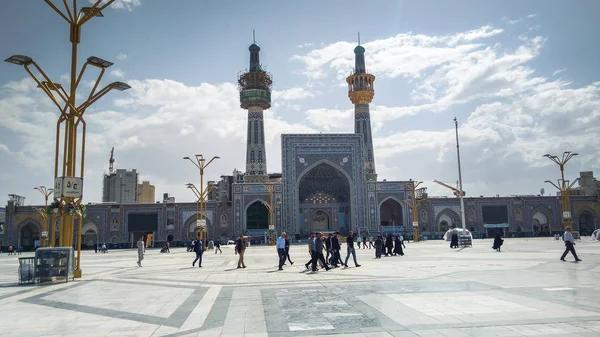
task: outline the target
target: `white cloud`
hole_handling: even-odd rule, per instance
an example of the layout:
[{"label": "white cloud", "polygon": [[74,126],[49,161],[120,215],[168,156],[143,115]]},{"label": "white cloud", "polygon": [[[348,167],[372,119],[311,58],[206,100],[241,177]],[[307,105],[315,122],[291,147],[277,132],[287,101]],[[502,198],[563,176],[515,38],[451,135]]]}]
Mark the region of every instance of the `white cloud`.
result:
[{"label": "white cloud", "polygon": [[[119,9],[126,9],[131,12],[133,8],[141,5],[141,0],[115,0],[111,5],[112,8]],[[97,2],[97,0],[90,0],[90,4],[91,2],[93,4]],[[104,3],[105,1],[106,0],[101,1]]]},{"label": "white cloud", "polygon": [[303,88],[297,87],[299,88],[292,88],[279,91],[276,90],[272,92],[272,98],[274,101],[279,100],[301,100],[310,97],[314,97],[314,93]]},{"label": "white cloud", "polygon": [[[504,30],[488,26],[484,26],[477,29],[450,35],[440,36],[429,36],[420,34],[402,33],[390,38],[370,42],[363,44],[368,54],[367,69],[377,76],[382,77],[394,78],[400,76],[416,78],[420,77],[422,72],[431,68],[462,57],[470,51],[477,49],[480,45],[473,42],[501,34]],[[300,61],[304,66],[302,73],[311,79],[321,79],[327,77],[327,68],[334,70],[339,81],[349,75],[354,65],[354,55],[348,52],[353,49],[356,44],[348,42],[337,42],[318,49],[312,50],[305,55],[294,55],[291,60]]]},{"label": "white cloud", "polygon": [[302,43],[304,44],[300,44],[295,47],[299,48],[305,48],[310,47],[314,45],[314,43]]},{"label": "white cloud", "polygon": [[565,69],[560,69],[555,71],[554,71],[552,75],[553,76],[555,76],[565,71]]},{"label": "white cloud", "polygon": [[116,57],[117,60],[123,60],[127,59],[127,54],[121,53],[119,53]]},{"label": "white cloud", "polygon": [[119,79],[123,79],[125,77],[125,73],[120,69],[116,69],[116,70],[111,71],[110,75],[114,77]]}]

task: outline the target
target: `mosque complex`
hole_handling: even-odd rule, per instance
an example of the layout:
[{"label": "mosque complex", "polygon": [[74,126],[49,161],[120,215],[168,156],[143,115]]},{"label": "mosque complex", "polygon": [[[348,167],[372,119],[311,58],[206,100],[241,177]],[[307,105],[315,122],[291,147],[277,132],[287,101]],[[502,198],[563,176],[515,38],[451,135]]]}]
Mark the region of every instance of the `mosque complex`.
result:
[{"label": "mosque complex", "polygon": [[[269,230],[279,233],[285,231],[294,239],[304,239],[313,231],[346,233],[351,230],[364,234],[389,233],[402,234],[411,240],[414,227],[418,227],[422,238],[440,238],[447,229],[461,226],[459,198],[429,198],[424,189],[415,191],[415,181],[379,181],[376,170],[369,105],[373,99],[375,76],[366,72],[364,47],[359,44],[354,50],[355,62],[352,74],[347,77],[349,99],[354,105],[354,132],[343,134],[285,134],[281,136],[282,174],[267,174],[264,119],[264,110],[271,108],[272,76],[261,67],[259,46],[254,43],[249,47],[250,55],[249,68],[238,77],[240,105],[248,113],[245,173],[234,171],[233,175],[222,176],[221,181],[208,183],[214,187],[203,210],[209,238],[229,238],[242,234],[252,236],[253,240],[263,241]],[[131,248],[139,234],[152,234],[152,246],[159,247],[166,242],[176,245],[188,244],[197,234],[198,209],[196,203],[180,203],[132,204],[89,204],[81,233],[83,247],[92,248],[103,241],[113,247]],[[488,235],[500,231],[507,236],[529,236],[550,235],[562,232],[561,201],[557,196],[534,196],[508,197],[465,197],[465,223],[470,232]],[[36,210],[40,206],[23,206],[16,200],[10,200],[6,208],[6,222],[0,240],[0,246],[15,245],[31,248],[36,240],[48,235],[48,225]],[[600,227],[600,204],[596,196],[571,196],[574,230],[589,233]],[[419,199],[415,219],[410,205]],[[272,216],[265,204],[272,206]]]}]

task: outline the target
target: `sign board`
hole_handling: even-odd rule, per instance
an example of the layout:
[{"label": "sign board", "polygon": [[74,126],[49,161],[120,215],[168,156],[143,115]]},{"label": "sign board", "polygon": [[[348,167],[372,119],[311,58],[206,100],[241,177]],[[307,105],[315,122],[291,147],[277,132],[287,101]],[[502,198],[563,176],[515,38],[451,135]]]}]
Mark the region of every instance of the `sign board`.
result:
[{"label": "sign board", "polygon": [[269,230],[274,230],[275,228],[275,226],[273,225],[269,225]]},{"label": "sign board", "polygon": [[44,237],[48,237],[48,231],[42,231],[41,236]]},{"label": "sign board", "polygon": [[201,219],[196,221],[196,227],[199,227],[203,229],[206,227],[206,219]]},{"label": "sign board", "polygon": [[564,212],[563,213],[563,219],[567,219],[571,218],[571,213],[570,211],[566,211]]},{"label": "sign board", "polygon": [[418,227],[419,226],[418,221],[413,221],[412,223],[413,227]]},{"label": "sign board", "polygon": [[64,198],[82,198],[83,183],[83,179],[79,177],[56,177],[54,185],[54,191],[55,197]]}]

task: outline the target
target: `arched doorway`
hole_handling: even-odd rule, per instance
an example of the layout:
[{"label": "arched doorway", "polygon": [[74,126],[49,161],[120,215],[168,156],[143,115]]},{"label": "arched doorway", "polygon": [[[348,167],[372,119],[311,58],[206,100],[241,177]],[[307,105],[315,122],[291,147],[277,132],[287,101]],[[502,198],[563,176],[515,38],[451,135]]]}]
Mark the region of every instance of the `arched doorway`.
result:
[{"label": "arched doorway", "polygon": [[98,245],[98,226],[94,223],[90,221],[87,221],[83,227],[81,233],[83,233],[82,238],[82,245],[88,249],[92,249]]},{"label": "arched doorway", "polygon": [[437,229],[434,225],[433,231],[438,230],[436,231],[444,233],[448,230],[457,227],[460,222],[460,217],[453,209],[449,208],[444,208],[436,217],[436,223]]},{"label": "arched doorway", "polygon": [[[299,211],[305,219],[301,222],[306,226],[300,231],[307,232],[313,227],[313,216],[318,209],[324,212],[320,217],[327,216],[328,231],[339,231],[344,234],[349,231],[352,223],[351,214],[351,196],[349,178],[340,170],[328,162],[321,162],[310,169],[298,178],[298,191]],[[325,226],[320,221],[318,226]]]},{"label": "arched doorway", "polygon": [[[187,228],[186,239],[190,241],[196,239],[199,235],[200,231],[200,227],[198,226],[198,222],[199,218],[198,214],[194,214],[189,217],[184,223],[184,228]],[[205,220],[206,228],[210,230],[212,224],[211,220],[208,217],[203,220]],[[211,235],[214,233],[210,233],[207,235]]]},{"label": "arched doorway", "polygon": [[593,232],[595,228],[594,223],[594,218],[592,214],[588,211],[587,210],[580,213],[578,220],[578,230],[581,236],[587,236],[589,235]]},{"label": "arched doorway", "polygon": [[41,230],[39,226],[35,224],[30,222],[20,228],[19,236],[18,245],[22,247],[25,250],[30,250],[35,249],[36,241],[40,240],[41,234]]},{"label": "arched doorway", "polygon": [[172,242],[174,238],[172,234],[169,234],[167,237],[167,241],[170,242]]},{"label": "arched doorway", "polygon": [[330,220],[329,215],[325,212],[321,210],[319,210],[313,214],[311,218],[311,231],[329,231],[330,229]]},{"label": "arched doorway", "polygon": [[402,218],[403,215],[402,210],[402,205],[396,200],[392,198],[389,198],[380,205],[380,226],[400,226],[404,225]]},{"label": "arched doorway", "polygon": [[546,233],[549,231],[548,222],[548,218],[543,212],[539,211],[538,211],[536,212],[535,212],[532,218],[532,229],[534,233],[534,235],[541,232]]},{"label": "arched doorway", "polygon": [[249,205],[246,211],[246,229],[250,231],[255,230],[268,230],[269,226],[269,212],[265,205],[264,205],[262,201],[258,200]]}]

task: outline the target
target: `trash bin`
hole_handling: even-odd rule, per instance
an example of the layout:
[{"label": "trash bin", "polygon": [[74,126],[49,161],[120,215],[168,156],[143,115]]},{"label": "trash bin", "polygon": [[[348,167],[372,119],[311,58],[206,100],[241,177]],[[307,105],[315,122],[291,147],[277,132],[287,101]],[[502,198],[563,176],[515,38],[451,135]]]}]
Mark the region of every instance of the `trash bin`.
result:
[{"label": "trash bin", "polygon": [[30,284],[34,283],[34,257],[24,257],[19,259],[19,267],[18,271],[19,277],[19,284]]}]

